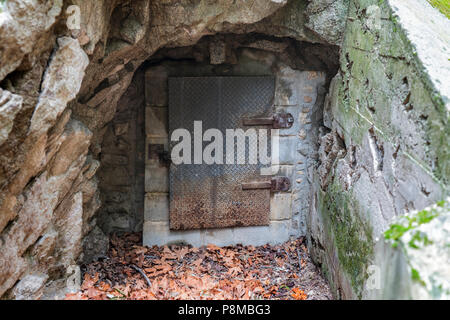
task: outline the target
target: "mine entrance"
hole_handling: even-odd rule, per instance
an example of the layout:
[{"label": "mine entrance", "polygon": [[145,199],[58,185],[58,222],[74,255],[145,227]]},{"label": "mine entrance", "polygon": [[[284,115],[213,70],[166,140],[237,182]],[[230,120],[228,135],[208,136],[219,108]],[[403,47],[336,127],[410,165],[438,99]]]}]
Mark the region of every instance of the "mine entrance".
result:
[{"label": "mine entrance", "polygon": [[[271,118],[275,81],[273,77],[181,77],[169,79],[169,134],[172,138],[170,151],[175,151],[180,142],[172,140],[177,130],[186,130],[189,146],[188,155],[183,155],[184,162],[177,164],[172,161],[170,168],[169,190],[170,226],[172,230],[207,228],[219,228],[237,226],[268,225],[270,210],[270,189],[264,186],[264,181],[270,181],[271,176],[260,176],[260,170],[263,166],[258,156],[258,133],[264,130],[267,154],[270,154],[270,130],[259,124],[256,120]],[[256,119],[255,126],[247,122]],[[254,188],[249,187],[248,183],[254,183]],[[207,159],[208,155],[212,155],[212,159]]]}]

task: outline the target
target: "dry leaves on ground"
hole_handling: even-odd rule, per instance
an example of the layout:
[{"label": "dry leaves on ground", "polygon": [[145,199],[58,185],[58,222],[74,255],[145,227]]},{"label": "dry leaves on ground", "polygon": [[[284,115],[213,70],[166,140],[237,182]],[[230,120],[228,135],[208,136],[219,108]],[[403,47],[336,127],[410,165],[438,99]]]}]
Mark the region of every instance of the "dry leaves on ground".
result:
[{"label": "dry leaves on ground", "polygon": [[109,255],[84,267],[84,277],[80,292],[66,295],[66,299],[190,299],[294,299],[298,300],[331,298],[329,288],[310,260],[302,238],[276,246],[267,245],[258,247],[241,245],[220,248],[214,245],[198,248],[183,246],[144,247],[140,245],[140,236],[136,234],[127,234],[112,237]]}]

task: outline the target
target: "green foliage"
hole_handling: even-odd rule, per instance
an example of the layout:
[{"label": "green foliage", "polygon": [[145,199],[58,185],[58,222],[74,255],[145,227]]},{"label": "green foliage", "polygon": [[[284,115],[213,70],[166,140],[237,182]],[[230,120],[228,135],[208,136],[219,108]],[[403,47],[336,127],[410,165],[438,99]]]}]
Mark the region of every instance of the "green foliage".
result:
[{"label": "green foliage", "polygon": [[450,19],[450,1],[448,0],[428,0],[428,1],[431,5],[437,9],[449,19]]}]

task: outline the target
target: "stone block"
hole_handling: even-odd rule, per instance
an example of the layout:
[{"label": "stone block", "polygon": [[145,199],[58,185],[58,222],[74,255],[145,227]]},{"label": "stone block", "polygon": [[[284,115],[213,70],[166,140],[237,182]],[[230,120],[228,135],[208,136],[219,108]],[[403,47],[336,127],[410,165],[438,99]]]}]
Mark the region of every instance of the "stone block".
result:
[{"label": "stone block", "polygon": [[17,284],[14,288],[12,293],[16,301],[17,300],[38,300],[42,295],[45,284],[49,276],[45,274],[29,274],[22,278]]},{"label": "stone block", "polygon": [[285,220],[283,221],[272,221],[269,226],[264,226],[244,227],[219,229],[175,231],[169,230],[169,221],[148,221],[144,222],[143,233],[143,244],[149,246],[157,245],[184,244],[189,244],[195,247],[199,247],[211,244],[222,246],[234,245],[238,244],[260,246],[258,245],[270,244],[274,245],[283,243],[289,240],[291,227],[291,220]]},{"label": "stone block", "polygon": [[158,193],[148,193],[145,195],[144,212],[144,221],[169,221],[169,201],[168,194]]},{"label": "stone block", "polygon": [[226,59],[226,46],[225,42],[221,41],[212,41],[210,44],[209,48],[210,54],[210,62],[213,66],[214,65],[225,63]]},{"label": "stone block", "polygon": [[306,140],[298,140],[298,142],[296,146],[296,149],[298,153],[305,157],[311,157],[312,151],[315,149],[311,145],[307,138]]},{"label": "stone block", "polygon": [[275,193],[271,195],[270,210],[270,220],[285,220],[291,218],[291,213],[292,197],[291,193]]},{"label": "stone block", "polygon": [[125,155],[119,155],[104,153],[102,153],[101,158],[101,162],[103,165],[116,166],[124,166],[128,164],[128,157]]},{"label": "stone block", "polygon": [[128,133],[129,125],[126,121],[125,123],[115,123],[114,126],[114,133],[117,137],[118,136],[124,135]]},{"label": "stone block", "polygon": [[292,218],[291,222],[291,226],[290,235],[297,238],[297,237],[306,236],[306,229],[305,218],[302,214],[298,214],[298,215]]},{"label": "stone block", "polygon": [[145,123],[146,135],[150,137],[168,137],[168,119],[167,108],[163,107],[146,107],[146,116]]}]

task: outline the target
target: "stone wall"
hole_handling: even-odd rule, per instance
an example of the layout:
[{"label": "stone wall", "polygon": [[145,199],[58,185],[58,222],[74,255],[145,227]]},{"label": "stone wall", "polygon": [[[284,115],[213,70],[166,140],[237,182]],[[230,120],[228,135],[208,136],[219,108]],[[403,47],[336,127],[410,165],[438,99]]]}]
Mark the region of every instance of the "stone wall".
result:
[{"label": "stone wall", "polygon": [[[180,231],[169,231],[169,166],[156,155],[150,158],[150,152],[146,150],[145,189],[144,245],[161,245],[171,243],[187,243],[197,246],[213,243],[217,245],[250,244],[255,245],[284,243],[291,236],[295,237],[304,236],[306,227],[305,223],[309,202],[307,195],[310,191],[307,169],[317,155],[317,141],[318,131],[322,121],[322,111],[326,79],[325,72],[333,72],[316,56],[293,54],[289,47],[295,43],[287,39],[265,38],[261,36],[237,37],[233,34],[203,39],[194,47],[169,50],[154,57],[145,73],[146,92],[146,148],[151,144],[162,144],[168,152],[169,139],[168,132],[168,77],[187,76],[274,76],[276,81],[272,112],[292,113],[295,122],[292,128],[276,130],[280,147],[280,171],[275,175],[288,176],[292,184],[291,191],[271,194],[270,226]],[[327,51],[331,54],[326,61],[333,66],[332,48],[324,46],[310,46],[310,50]],[[159,61],[159,56],[166,60]]]},{"label": "stone wall", "polygon": [[[426,3],[415,4],[393,1],[350,1],[349,11],[340,60],[340,71],[332,82],[330,92],[325,105],[324,124],[332,131],[321,138],[320,163],[314,175],[311,211],[309,215],[309,246],[314,258],[330,281],[336,296],[343,298],[384,297],[391,295],[382,288],[369,288],[365,285],[381,249],[375,244],[389,226],[393,218],[415,210],[419,210],[444,198],[449,193],[449,132],[448,117],[449,105],[448,84],[445,88],[441,85],[448,81],[450,68],[442,53],[449,52],[448,31],[449,21]],[[382,285],[394,288],[392,281],[398,281],[392,278]],[[433,17],[424,24],[422,16]],[[385,256],[386,264],[393,257]],[[437,59],[432,62],[431,55]],[[384,270],[384,278],[388,273]]]}]

